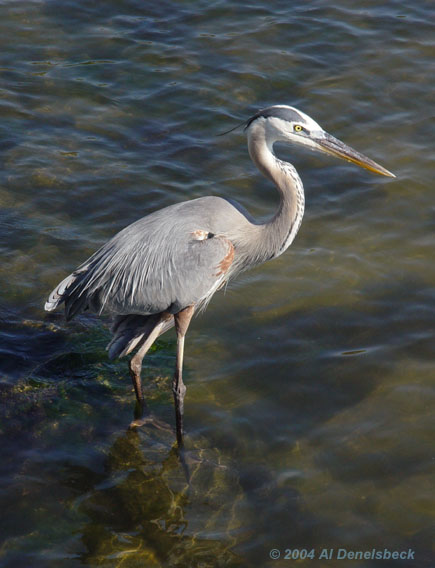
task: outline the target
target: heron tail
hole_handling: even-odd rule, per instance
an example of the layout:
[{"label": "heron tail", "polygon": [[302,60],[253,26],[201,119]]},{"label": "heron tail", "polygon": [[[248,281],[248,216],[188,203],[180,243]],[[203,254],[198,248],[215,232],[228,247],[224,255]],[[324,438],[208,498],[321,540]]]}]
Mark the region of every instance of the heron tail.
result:
[{"label": "heron tail", "polygon": [[44,309],[47,311],[54,311],[60,304],[65,303],[65,309],[66,319],[69,320],[77,314],[87,308],[89,300],[87,294],[83,294],[83,285],[86,274],[85,268],[74,272],[61,281],[50,294],[45,304]]},{"label": "heron tail", "polygon": [[58,284],[54,290],[50,294],[45,304],[44,309],[47,311],[52,311],[57,308],[59,304],[63,303],[65,300],[65,296],[67,291],[70,287],[72,283],[76,280],[76,274],[72,273]]}]

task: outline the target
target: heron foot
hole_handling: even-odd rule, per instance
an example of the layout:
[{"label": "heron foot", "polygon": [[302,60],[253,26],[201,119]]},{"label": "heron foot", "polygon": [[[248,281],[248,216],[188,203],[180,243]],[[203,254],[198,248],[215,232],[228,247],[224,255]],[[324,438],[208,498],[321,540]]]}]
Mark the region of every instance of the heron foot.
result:
[{"label": "heron foot", "polygon": [[173,433],[174,429],[167,423],[161,420],[152,414],[148,414],[137,418],[130,423],[129,429],[135,429],[144,426],[152,426],[159,430],[167,431]]}]

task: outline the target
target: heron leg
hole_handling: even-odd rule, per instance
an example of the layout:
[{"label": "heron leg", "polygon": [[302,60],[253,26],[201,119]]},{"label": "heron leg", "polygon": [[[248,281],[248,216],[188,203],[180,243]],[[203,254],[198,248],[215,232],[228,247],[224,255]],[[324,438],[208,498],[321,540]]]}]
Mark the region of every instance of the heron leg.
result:
[{"label": "heron leg", "polygon": [[167,330],[172,324],[167,317],[162,317],[142,344],[129,363],[129,368],[138,404],[142,415],[149,410],[148,409],[143,394],[141,379],[142,361],[149,349],[160,334]]},{"label": "heron leg", "polygon": [[142,345],[131,359],[129,363],[129,368],[136,396],[137,402],[142,406],[146,405],[143,393],[141,379],[142,360],[155,340],[158,336],[158,326],[156,326]]},{"label": "heron leg", "polygon": [[186,388],[183,382],[182,373],[184,350],[184,342],[186,333],[194,312],[194,306],[192,305],[182,310],[174,315],[174,319],[177,337],[177,344],[176,365],[172,388],[174,397],[175,409],[177,442],[180,447],[183,445],[183,427],[184,405],[184,399]]}]

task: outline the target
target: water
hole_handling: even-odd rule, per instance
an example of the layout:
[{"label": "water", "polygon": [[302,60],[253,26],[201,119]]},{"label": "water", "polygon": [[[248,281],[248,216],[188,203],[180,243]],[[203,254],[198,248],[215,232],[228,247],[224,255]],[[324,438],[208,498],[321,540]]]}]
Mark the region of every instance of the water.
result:
[{"label": "water", "polygon": [[[431,2],[322,2],[138,2],[23,1],[0,4],[0,82],[1,403],[1,566],[207,567],[290,566],[285,549],[314,550],[315,558],[297,562],[302,566],[398,566],[399,560],[338,560],[338,549],[414,551],[416,558],[400,561],[400,566],[432,566],[433,485],[431,420],[434,304],[432,155],[434,8]],[[282,147],[280,155],[295,162],[306,186],[307,212],[297,240],[283,257],[247,273],[214,299],[207,312],[190,327],[185,360],[187,449],[192,482],[188,486],[170,434],[148,428],[129,433],[135,401],[125,361],[109,362],[104,349],[110,335],[102,322],[86,315],[66,325],[60,313],[49,317],[41,310],[48,291],[110,236],[142,215],[175,202],[209,194],[235,197],[257,217],[265,217],[277,206],[277,193],[250,163],[242,132],[215,138],[263,106],[282,103],[298,106],[334,134],[396,173],[397,180],[384,179],[342,162]],[[169,333],[145,361],[146,395],[157,417],[174,423],[170,384],[174,358],[174,337]],[[333,559],[318,558],[323,549],[333,549]],[[281,560],[269,558],[270,549],[279,549]]]}]

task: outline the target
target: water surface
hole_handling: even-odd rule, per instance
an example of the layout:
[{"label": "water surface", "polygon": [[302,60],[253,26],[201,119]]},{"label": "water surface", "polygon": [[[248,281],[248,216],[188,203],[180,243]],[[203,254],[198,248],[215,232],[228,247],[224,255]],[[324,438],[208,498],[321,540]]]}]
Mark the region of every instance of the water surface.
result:
[{"label": "water surface", "polygon": [[[1,526],[1,566],[207,567],[288,566],[296,562],[284,559],[285,549],[314,549],[316,558],[297,562],[302,566],[398,566],[398,560],[319,560],[320,550],[415,550],[415,560],[400,561],[400,566],[432,566],[433,438],[430,434],[434,368],[433,168],[430,142],[433,138],[434,8],[430,2],[334,2],[160,2],[154,5],[137,1],[93,3],[25,1],[0,3],[0,243],[2,258],[0,269]],[[298,238],[283,257],[247,273],[214,298],[205,315],[196,318],[189,332],[185,358],[187,450],[192,482],[188,486],[171,435],[150,428],[127,432],[134,410],[134,397],[125,361],[109,362],[104,348],[110,337],[104,322],[85,315],[66,325],[61,314],[46,315],[41,307],[52,287],[118,230],[143,215],[175,202],[209,194],[233,197],[261,219],[277,207],[277,192],[251,165],[242,131],[215,137],[268,104],[291,104],[309,114],[331,133],[378,161],[398,176],[396,180],[375,176],[346,163],[283,147],[278,153],[298,166],[306,188],[307,210]],[[171,377],[174,361],[174,336],[168,333],[145,361],[146,395],[156,416],[173,424]],[[281,552],[279,561],[269,557],[271,548]]]}]

